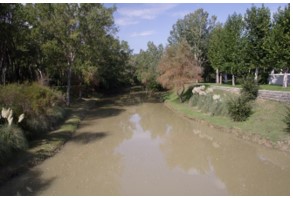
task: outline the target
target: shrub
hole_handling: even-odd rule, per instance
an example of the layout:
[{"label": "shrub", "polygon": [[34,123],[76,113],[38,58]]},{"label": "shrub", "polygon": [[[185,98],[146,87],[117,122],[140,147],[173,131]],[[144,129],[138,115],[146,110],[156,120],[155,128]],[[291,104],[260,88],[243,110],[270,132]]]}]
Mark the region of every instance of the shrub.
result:
[{"label": "shrub", "polygon": [[255,83],[253,78],[249,77],[242,79],[242,85],[241,94],[243,99],[250,100],[254,100],[256,99],[258,95],[258,91],[259,87],[257,84],[258,83]]},{"label": "shrub", "polygon": [[183,102],[189,100],[190,100],[190,99],[193,95],[192,91],[195,86],[189,86],[187,90],[182,94],[182,98]]},{"label": "shrub", "polygon": [[[190,106],[194,106],[198,109],[202,111],[202,112],[209,113],[214,116],[223,115],[223,116],[228,115],[227,106],[226,108],[227,99],[222,95],[224,94],[215,94],[212,89],[206,89],[205,92],[205,94],[201,94],[201,95],[196,93],[190,98],[189,103]],[[200,94],[203,91],[199,91]]]},{"label": "shrub", "polygon": [[231,100],[227,103],[228,109],[229,114],[233,121],[245,121],[252,113],[252,108],[249,102],[248,100],[247,102],[247,98],[243,97],[239,96],[241,97],[239,97],[235,99],[229,99]]},{"label": "shrub", "polygon": [[8,160],[14,153],[14,152],[26,149],[27,147],[27,142],[25,137],[23,134],[22,129],[15,125],[8,126],[10,125],[3,125],[1,126],[0,127],[0,164],[2,164]]},{"label": "shrub", "polygon": [[39,135],[53,128],[58,122],[64,118],[65,114],[64,110],[60,107],[63,105],[64,101],[62,94],[60,92],[53,90],[48,87],[43,86],[36,83],[26,84],[19,85],[15,84],[11,84],[4,86],[0,86],[0,107],[9,107],[13,109],[15,116],[19,116],[21,113],[25,113],[26,119],[19,126],[23,129],[24,133],[27,138],[31,138]]}]

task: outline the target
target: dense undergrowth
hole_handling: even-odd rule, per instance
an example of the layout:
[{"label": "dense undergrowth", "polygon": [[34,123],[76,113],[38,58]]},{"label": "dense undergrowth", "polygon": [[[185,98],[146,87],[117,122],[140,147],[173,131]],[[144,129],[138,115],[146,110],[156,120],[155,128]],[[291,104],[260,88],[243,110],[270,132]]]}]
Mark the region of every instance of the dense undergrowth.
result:
[{"label": "dense undergrowth", "polygon": [[[43,135],[50,130],[54,129],[65,117],[66,112],[63,107],[64,101],[61,92],[53,90],[48,87],[42,86],[36,83],[31,84],[24,84],[20,85],[16,84],[11,84],[4,86],[0,86],[0,110],[10,108],[12,111],[12,119],[16,120],[11,126],[4,118],[0,119],[0,164],[3,163],[12,156],[14,152],[26,149],[28,145],[29,141]],[[22,114],[24,114],[23,122],[17,123],[17,118]]]}]

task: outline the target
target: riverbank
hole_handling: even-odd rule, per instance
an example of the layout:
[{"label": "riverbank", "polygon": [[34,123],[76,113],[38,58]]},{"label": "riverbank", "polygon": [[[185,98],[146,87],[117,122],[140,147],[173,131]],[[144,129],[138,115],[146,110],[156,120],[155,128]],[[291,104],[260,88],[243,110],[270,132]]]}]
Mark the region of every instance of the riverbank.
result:
[{"label": "riverbank", "polygon": [[200,122],[205,123],[212,127],[217,128],[222,131],[230,133],[237,137],[247,141],[251,141],[265,146],[270,148],[274,148],[283,151],[290,152],[290,135],[284,131],[285,125],[283,122],[283,118],[286,110],[283,104],[276,102],[259,99],[258,98],[254,104],[253,110],[254,112],[248,120],[244,122],[233,122],[230,118],[222,116],[213,116],[198,111],[194,108],[189,106],[188,103],[180,103],[176,95],[176,94],[169,92],[165,97],[165,101],[164,103],[168,108],[177,113],[187,118]]},{"label": "riverbank", "polygon": [[57,130],[52,131],[41,137],[31,142],[28,150],[17,154],[14,158],[0,168],[0,186],[8,180],[25,172],[32,167],[40,163],[46,159],[55,155],[62,147],[72,136],[76,130],[80,122],[85,116],[85,112],[93,106],[92,101],[83,101],[79,103],[72,104],[70,108],[68,108],[69,114],[68,118],[64,122]]}]

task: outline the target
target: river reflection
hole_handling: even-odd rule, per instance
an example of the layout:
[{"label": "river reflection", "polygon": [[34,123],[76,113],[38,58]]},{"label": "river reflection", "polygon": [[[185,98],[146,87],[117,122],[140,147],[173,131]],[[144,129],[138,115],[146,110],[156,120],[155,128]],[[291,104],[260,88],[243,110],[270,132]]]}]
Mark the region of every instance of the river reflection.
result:
[{"label": "river reflection", "polygon": [[202,124],[192,122],[186,119],[180,118],[164,107],[159,104],[142,104],[129,119],[130,129],[133,133],[131,138],[123,142],[116,150],[123,155],[122,194],[139,195],[145,194],[150,195],[251,195],[289,195],[290,174],[289,167],[289,155],[273,150],[268,149],[231,137],[231,135],[218,131]]},{"label": "river reflection", "polygon": [[[129,119],[133,133],[132,137],[128,140],[125,141],[115,150],[122,155],[123,165],[123,172],[121,178],[121,193],[128,195],[209,195],[225,195],[227,194],[224,183],[215,176],[214,170],[211,164],[209,164],[208,171],[204,174],[198,174],[197,169],[191,169],[187,172],[179,167],[175,168],[170,168],[168,163],[165,159],[164,154],[161,150],[160,145],[164,144],[164,138],[151,136],[152,132],[151,130],[145,130],[141,124],[142,119],[139,114],[135,113]],[[165,135],[172,134],[172,125],[165,125]]]}]

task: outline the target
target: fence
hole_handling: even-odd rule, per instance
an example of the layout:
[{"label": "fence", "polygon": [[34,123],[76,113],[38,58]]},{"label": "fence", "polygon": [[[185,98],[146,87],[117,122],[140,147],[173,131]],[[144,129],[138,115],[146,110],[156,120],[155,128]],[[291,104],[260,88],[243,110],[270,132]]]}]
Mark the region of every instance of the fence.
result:
[{"label": "fence", "polygon": [[[270,84],[277,85],[283,85],[284,74],[270,74],[268,79],[268,83]],[[288,81],[287,80],[288,84],[289,86],[290,84],[290,74],[286,74],[288,75],[288,79],[287,77]]]}]

